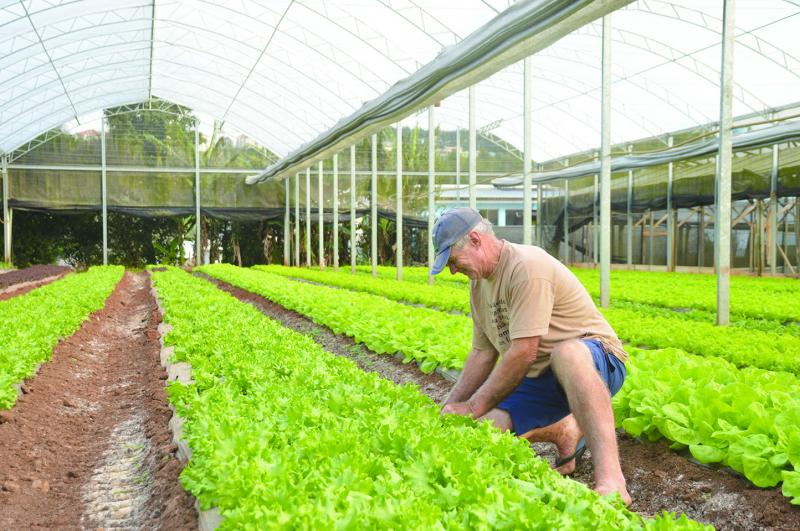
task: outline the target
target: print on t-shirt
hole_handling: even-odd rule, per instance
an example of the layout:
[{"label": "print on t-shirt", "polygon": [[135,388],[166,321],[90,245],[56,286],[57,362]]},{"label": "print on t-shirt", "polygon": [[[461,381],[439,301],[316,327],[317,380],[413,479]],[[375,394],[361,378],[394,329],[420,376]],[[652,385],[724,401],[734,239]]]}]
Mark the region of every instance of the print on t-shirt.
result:
[{"label": "print on t-shirt", "polygon": [[506,345],[510,343],[509,326],[509,312],[508,305],[504,299],[499,299],[489,305],[495,327],[497,331],[499,345]]}]

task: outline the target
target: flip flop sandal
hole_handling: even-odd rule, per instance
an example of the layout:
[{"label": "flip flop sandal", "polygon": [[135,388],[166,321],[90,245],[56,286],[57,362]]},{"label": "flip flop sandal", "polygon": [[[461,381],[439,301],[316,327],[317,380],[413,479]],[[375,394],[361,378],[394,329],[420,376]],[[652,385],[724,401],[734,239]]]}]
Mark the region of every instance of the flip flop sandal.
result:
[{"label": "flip flop sandal", "polygon": [[576,461],[582,457],[586,450],[585,438],[582,437],[579,441],[575,452],[570,455],[556,460],[555,465],[556,468],[560,467],[574,459]]}]

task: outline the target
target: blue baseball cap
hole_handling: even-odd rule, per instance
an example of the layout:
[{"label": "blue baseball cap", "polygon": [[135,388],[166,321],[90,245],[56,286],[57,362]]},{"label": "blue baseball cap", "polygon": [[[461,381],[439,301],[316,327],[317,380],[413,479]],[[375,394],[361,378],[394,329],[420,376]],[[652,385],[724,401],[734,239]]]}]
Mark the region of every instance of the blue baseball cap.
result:
[{"label": "blue baseball cap", "polygon": [[462,238],[482,220],[481,214],[471,208],[463,207],[445,211],[438,219],[433,228],[433,244],[435,252],[435,259],[430,274],[435,275],[441,272],[446,266],[449,259],[451,246]]}]

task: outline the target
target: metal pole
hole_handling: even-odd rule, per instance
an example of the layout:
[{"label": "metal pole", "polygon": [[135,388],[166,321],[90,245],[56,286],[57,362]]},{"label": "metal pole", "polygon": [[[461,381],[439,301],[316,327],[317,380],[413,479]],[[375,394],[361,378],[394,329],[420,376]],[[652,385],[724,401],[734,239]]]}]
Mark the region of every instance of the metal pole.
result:
[{"label": "metal pole", "polygon": [[311,197],[310,189],[311,183],[311,170],[309,166],[306,170],[306,232],[305,236],[306,252],[306,267],[311,267],[311,203],[310,205]]},{"label": "metal pole", "polygon": [[399,121],[396,125],[396,276],[397,280],[402,280],[403,276],[403,211],[402,172],[403,167],[402,160],[403,153],[402,132],[402,126]]},{"label": "metal pole", "polygon": [[771,181],[769,211],[769,238],[769,255],[770,273],[774,276],[777,272],[777,240],[778,208],[777,192],[778,176],[779,152],[777,143],[772,146],[772,160]]},{"label": "metal pole", "polygon": [[542,240],[542,236],[543,210],[542,212],[543,204],[543,186],[541,183],[537,185],[536,210],[536,239],[538,247],[544,247]]},{"label": "metal pole", "polygon": [[338,214],[338,210],[339,206],[338,201],[338,154],[333,154],[333,201],[332,210],[332,240],[333,246],[332,250],[333,256],[333,267],[336,272],[339,268]]},{"label": "metal pole", "polygon": [[697,261],[698,273],[700,268],[704,266],[705,260],[704,261],[705,239],[705,207],[701,205],[698,215],[698,244]]},{"label": "metal pole", "polygon": [[371,254],[372,276],[377,278],[377,135],[373,133],[371,145],[371,168],[372,172],[371,177],[371,220]]},{"label": "metal pole", "polygon": [[592,244],[592,260],[595,265],[599,265],[599,236],[598,232],[599,226],[598,220],[599,178],[599,174],[594,174],[593,193],[593,198],[592,209],[593,217],[590,235]]},{"label": "metal pole", "polygon": [[284,266],[289,266],[291,254],[290,245],[290,197],[289,178],[284,179],[285,187],[285,203],[284,226],[283,236],[284,242],[284,246],[283,262]]},{"label": "metal pole", "polygon": [[732,102],[734,35],[734,28],[735,0],[725,0],[723,6],[722,52],[721,65],[719,154],[715,233],[717,244],[715,262],[717,266],[717,324],[721,326],[728,325],[730,321],[730,258],[731,218],[731,170],[732,148]]},{"label": "metal pole", "polygon": [[[667,201],[667,240],[666,259],[668,271],[675,271],[676,260],[675,253],[675,213],[672,205],[674,168],[673,162],[668,162]],[[673,136],[668,137],[668,146],[673,147]]]},{"label": "metal pole", "polygon": [[610,154],[611,82],[611,15],[605,15],[603,20],[602,71],[602,85],[601,142],[600,206],[600,301],[601,307],[608,307],[610,303],[610,274],[611,252],[611,158]]},{"label": "metal pole", "polygon": [[295,175],[295,227],[294,225],[295,233],[295,266],[299,267],[301,266],[300,259],[300,198],[299,194],[300,184],[300,175],[299,173]]},{"label": "metal pole", "polygon": [[648,238],[649,245],[648,256],[649,268],[651,271],[654,264],[654,243],[655,221],[655,216],[652,210],[648,208],[649,219],[650,223],[649,240]]},{"label": "metal pole", "polygon": [[564,263],[570,263],[569,236],[569,220],[568,207],[569,185],[569,181],[565,179],[564,186],[564,203],[563,226],[563,241],[565,249],[564,254]]},{"label": "metal pole", "polygon": [[10,210],[8,206],[9,192],[8,155],[4,154],[1,161],[2,167],[3,205],[4,246],[4,260],[7,264],[11,264],[12,260],[12,228]]},{"label": "metal pole", "polygon": [[456,127],[456,163],[455,167],[456,181],[456,206],[460,206],[460,196],[461,192],[460,188],[461,184],[461,152],[460,127]]},{"label": "metal pole", "polygon": [[351,273],[356,274],[356,187],[356,146],[352,145],[350,148],[350,185],[351,189],[350,206],[350,244],[351,266]]},{"label": "metal pole", "polygon": [[[435,218],[435,151],[434,147],[435,139],[435,124],[434,107],[430,106],[428,110],[428,239],[428,267],[429,271],[433,266],[435,254],[433,244],[433,229]],[[434,276],[429,273],[428,284],[434,284]]]},{"label": "metal pole", "polygon": [[324,241],[324,220],[323,175],[323,161],[319,161],[318,166],[318,260],[320,270],[325,270]]},{"label": "metal pole", "polygon": [[102,221],[102,235],[103,257],[103,265],[108,265],[108,235],[107,212],[107,176],[106,153],[106,140],[105,131],[106,119],[104,113],[101,119],[101,199]]},{"label": "metal pole", "polygon": [[476,102],[475,85],[469,87],[468,91],[469,101],[469,194],[469,206],[477,210],[476,184],[477,176],[477,144],[476,121]]},{"label": "metal pole", "polygon": [[[627,187],[626,216],[627,233],[626,237],[627,243],[626,256],[628,268],[632,268],[633,262],[633,227],[632,202],[634,178],[633,170],[628,170]],[[632,146],[629,146],[629,153],[632,153]]]},{"label": "metal pole", "polygon": [[531,170],[532,148],[532,112],[531,105],[533,82],[533,73],[532,56],[527,56],[523,62],[524,67],[523,92],[523,120],[524,124],[523,153],[523,245],[532,245],[532,220],[531,215],[532,211],[531,200]]},{"label": "metal pole", "polygon": [[202,254],[203,252],[203,247],[201,239],[201,231],[200,182],[199,159],[199,124],[196,120],[194,129],[195,181],[195,203],[196,225],[196,246],[195,250],[196,254],[195,261],[195,265],[199,265],[204,262]]}]

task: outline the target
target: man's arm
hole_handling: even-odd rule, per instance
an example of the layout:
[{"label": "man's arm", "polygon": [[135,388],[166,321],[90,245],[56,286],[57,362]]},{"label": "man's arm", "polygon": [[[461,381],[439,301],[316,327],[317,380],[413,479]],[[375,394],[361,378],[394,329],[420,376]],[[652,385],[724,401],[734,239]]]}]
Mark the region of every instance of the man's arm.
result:
[{"label": "man's arm", "polygon": [[481,350],[473,349],[468,356],[461,374],[457,382],[449,394],[445,402],[445,407],[449,404],[463,402],[470,398],[479,387],[484,384],[495,366],[498,354],[494,349],[488,350]]},{"label": "man's arm", "polygon": [[512,344],[500,363],[468,401],[468,408],[474,418],[479,418],[493,409],[519,385],[537,358],[540,336],[521,338],[512,340]]}]

